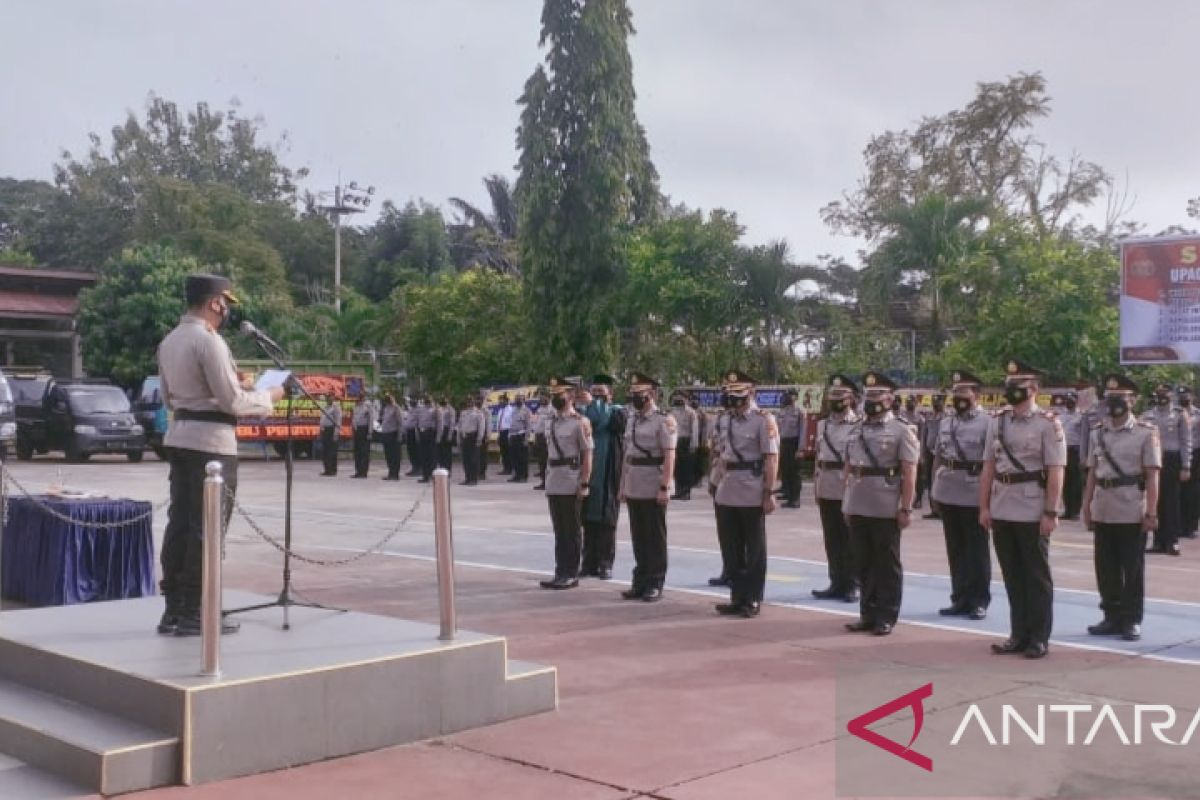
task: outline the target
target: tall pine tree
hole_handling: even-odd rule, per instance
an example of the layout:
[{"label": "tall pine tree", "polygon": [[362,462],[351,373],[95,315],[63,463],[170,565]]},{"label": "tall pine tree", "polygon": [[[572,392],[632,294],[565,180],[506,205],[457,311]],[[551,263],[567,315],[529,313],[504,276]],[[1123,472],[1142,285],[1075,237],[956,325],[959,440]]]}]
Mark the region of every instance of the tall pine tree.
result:
[{"label": "tall pine tree", "polygon": [[635,117],[631,59],[626,40],[634,32],[627,0],[545,0],[540,44],[546,49],[545,63],[534,70],[519,101],[523,108],[518,134],[519,174],[515,192],[519,206],[523,276],[540,342],[547,344],[548,365],[568,373],[615,367],[617,344],[614,301],[627,271],[627,246],[633,225],[655,214],[659,201],[657,173],[650,161],[645,133]]}]

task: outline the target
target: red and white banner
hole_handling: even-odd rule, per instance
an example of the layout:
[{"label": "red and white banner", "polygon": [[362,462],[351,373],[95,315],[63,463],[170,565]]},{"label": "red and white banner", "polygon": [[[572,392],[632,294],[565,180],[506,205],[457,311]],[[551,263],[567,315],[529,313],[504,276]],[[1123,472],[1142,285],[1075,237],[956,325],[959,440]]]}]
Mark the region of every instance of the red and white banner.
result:
[{"label": "red and white banner", "polygon": [[1121,364],[1161,364],[1200,363],[1200,236],[1125,239],[1121,246],[1120,349]]}]

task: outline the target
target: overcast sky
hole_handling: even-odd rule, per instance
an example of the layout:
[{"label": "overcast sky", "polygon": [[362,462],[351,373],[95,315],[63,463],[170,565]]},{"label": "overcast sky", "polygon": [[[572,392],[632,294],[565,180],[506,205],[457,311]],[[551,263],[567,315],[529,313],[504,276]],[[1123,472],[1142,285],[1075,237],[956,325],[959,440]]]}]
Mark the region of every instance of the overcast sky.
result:
[{"label": "overcast sky", "polygon": [[[941,113],[969,102],[976,82],[1039,69],[1048,79],[1054,114],[1037,129],[1056,154],[1077,152],[1125,180],[1136,201],[1130,216],[1146,223],[1149,232],[1186,222],[1186,199],[1200,194],[1200,104],[1197,100],[1200,3],[1193,0],[1011,0],[630,0],[638,33],[632,41],[638,107],[666,194],[693,207],[735,209],[754,243],[785,236],[801,260],[827,253],[852,255],[858,243],[829,233],[818,217],[820,207],[854,185],[862,173],[862,149],[872,134],[910,126],[923,115]],[[0,176],[48,179],[60,148],[83,152],[89,130],[105,133],[153,92],[186,106],[203,99],[219,107],[236,97],[246,114],[263,116],[270,139],[287,132],[286,163],[312,171],[306,189],[331,188],[338,175],[378,186],[378,195],[400,202],[419,197],[441,204],[454,195],[485,203],[481,177],[492,172],[513,173],[518,94],[541,55],[537,47],[541,0],[202,0],[0,0]]]}]

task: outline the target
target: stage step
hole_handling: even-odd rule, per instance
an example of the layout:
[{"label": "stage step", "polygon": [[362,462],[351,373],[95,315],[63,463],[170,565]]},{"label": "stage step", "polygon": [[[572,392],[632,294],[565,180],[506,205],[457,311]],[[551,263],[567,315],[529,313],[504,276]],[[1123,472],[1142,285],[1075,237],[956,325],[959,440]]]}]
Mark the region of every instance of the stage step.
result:
[{"label": "stage step", "polygon": [[0,796],[6,800],[65,800],[69,798],[83,798],[95,796],[93,791],[11,757],[0,754]]},{"label": "stage step", "polygon": [[[106,795],[116,794],[174,784],[179,781],[179,739],[116,716],[84,706],[69,700],[8,681],[0,681],[0,752],[34,767],[49,770],[62,778]],[[0,777],[0,797],[24,797],[6,792]]]}]

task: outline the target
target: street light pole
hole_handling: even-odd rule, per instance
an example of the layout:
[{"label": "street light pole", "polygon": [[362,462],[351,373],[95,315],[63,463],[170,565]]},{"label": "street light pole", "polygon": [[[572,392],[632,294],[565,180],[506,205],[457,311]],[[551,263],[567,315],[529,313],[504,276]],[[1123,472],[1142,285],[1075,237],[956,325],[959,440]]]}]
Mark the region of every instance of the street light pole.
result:
[{"label": "street light pole", "polygon": [[[332,192],[334,204],[319,207],[332,215],[335,229],[334,246],[334,303],[335,311],[340,314],[341,306],[341,220],[343,215],[363,212],[370,205],[375,189],[373,185],[361,190],[356,181],[352,181],[344,188],[339,181]],[[331,193],[323,192],[319,194],[328,197]]]}]

